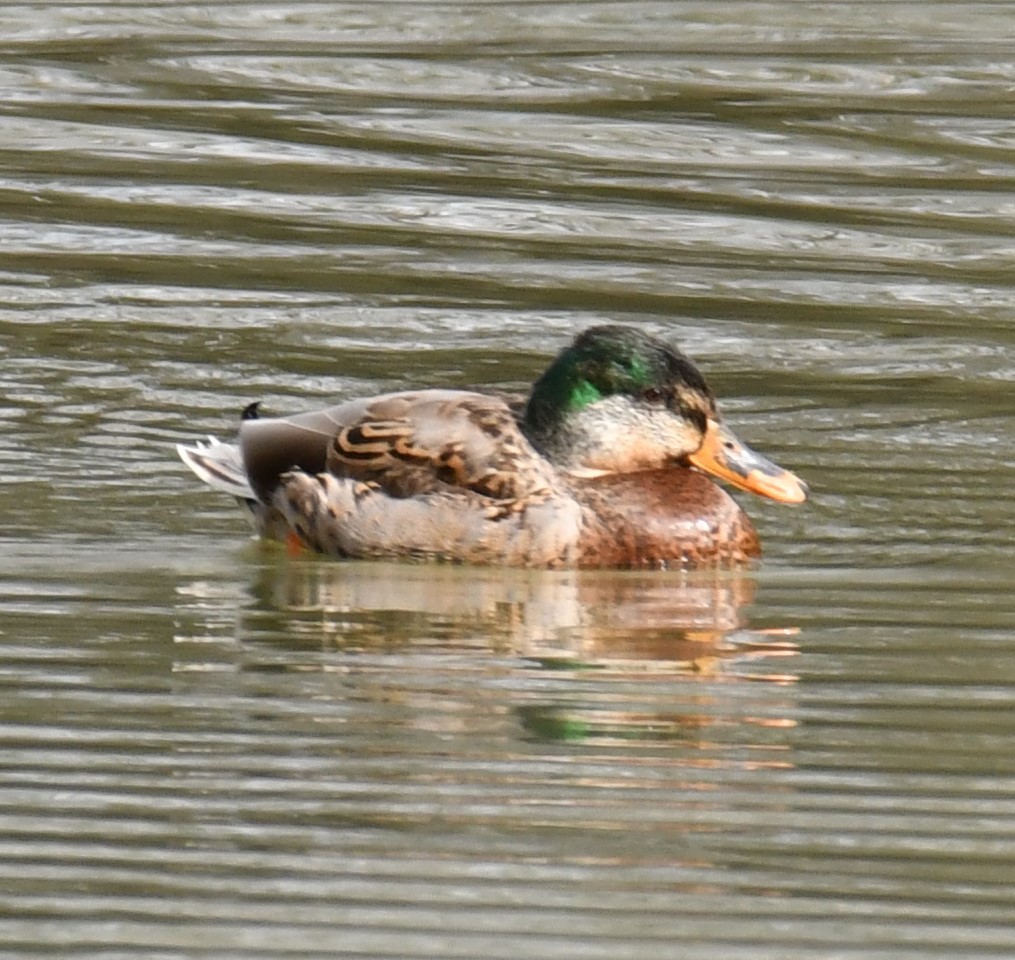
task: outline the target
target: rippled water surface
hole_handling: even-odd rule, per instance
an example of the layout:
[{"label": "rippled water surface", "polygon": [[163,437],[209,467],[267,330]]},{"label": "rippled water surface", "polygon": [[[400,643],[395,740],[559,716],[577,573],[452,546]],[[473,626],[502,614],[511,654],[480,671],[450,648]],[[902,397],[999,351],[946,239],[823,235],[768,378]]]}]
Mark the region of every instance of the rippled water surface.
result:
[{"label": "rippled water surface", "polygon": [[[1015,954],[1015,669],[1012,601],[1015,159],[1011,5],[1002,3],[627,3],[25,3],[0,6],[0,823],[0,946],[7,955],[126,957],[791,958],[1010,957]],[[279,413],[414,384],[524,386],[575,331],[604,320],[632,323],[679,343],[706,371],[738,433],[810,482],[813,498],[798,509],[742,498],[765,542],[765,561],[745,572],[553,573],[318,561],[253,544],[236,506],[198,483],[175,458],[173,443],[230,431],[248,401]]]}]

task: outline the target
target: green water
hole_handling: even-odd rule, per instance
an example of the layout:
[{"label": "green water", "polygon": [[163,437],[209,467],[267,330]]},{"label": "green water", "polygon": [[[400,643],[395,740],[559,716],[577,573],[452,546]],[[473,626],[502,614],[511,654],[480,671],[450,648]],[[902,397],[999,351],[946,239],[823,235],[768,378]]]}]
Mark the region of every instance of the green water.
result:
[{"label": "green water", "polygon": [[[1010,957],[1015,951],[1015,737],[1012,575],[1013,187],[1011,13],[1006,4],[633,3],[21,4],[0,9],[0,528],[0,947],[11,955],[127,957],[772,958]],[[313,561],[256,545],[235,505],[201,486],[174,456],[174,443],[230,432],[248,401],[282,413],[414,384],[524,386],[575,331],[605,320],[632,323],[679,343],[704,369],[738,435],[809,481],[813,498],[797,510],[742,497],[766,545],[763,564],[740,574],[525,572]]]}]

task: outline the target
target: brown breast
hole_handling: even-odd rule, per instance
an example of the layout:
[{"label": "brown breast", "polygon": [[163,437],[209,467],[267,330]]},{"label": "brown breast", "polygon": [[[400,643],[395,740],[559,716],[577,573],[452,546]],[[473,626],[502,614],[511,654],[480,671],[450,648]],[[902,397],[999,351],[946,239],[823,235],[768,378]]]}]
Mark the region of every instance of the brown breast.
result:
[{"label": "brown breast", "polygon": [[684,468],[668,468],[628,474],[616,474],[590,479],[576,479],[570,485],[583,510],[586,524],[582,534],[579,567],[659,567],[743,563],[760,555],[760,543],[752,523],[736,502],[723,490],[702,474]]}]

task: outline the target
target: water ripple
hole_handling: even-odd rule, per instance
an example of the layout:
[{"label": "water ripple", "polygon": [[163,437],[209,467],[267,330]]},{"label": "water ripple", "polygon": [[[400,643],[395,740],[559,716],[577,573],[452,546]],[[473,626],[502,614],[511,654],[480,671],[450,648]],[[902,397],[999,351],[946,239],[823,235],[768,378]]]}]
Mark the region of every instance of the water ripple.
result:
[{"label": "water ripple", "polygon": [[[1012,779],[1010,562],[1015,451],[1003,387],[1013,380],[1010,13],[1003,3],[236,3],[199,6],[157,1],[0,7],[0,251],[0,484],[1,860],[3,947],[21,954],[281,956],[646,957],[676,951],[692,960],[1011,956]],[[765,542],[765,562],[742,573],[556,574],[299,560],[253,543],[233,503],[197,488],[173,455],[174,442],[229,433],[251,399],[278,413],[417,384],[523,388],[576,329],[618,319],[673,339],[701,363],[739,434],[807,478],[813,497],[800,510],[744,501]]]}]

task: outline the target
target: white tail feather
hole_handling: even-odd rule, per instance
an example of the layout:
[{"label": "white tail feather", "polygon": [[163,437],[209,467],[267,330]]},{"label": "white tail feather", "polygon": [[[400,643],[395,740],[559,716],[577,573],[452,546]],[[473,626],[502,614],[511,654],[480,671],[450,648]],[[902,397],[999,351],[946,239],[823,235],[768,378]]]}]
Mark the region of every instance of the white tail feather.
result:
[{"label": "white tail feather", "polygon": [[208,445],[199,441],[192,445],[177,444],[177,450],[184,463],[188,465],[197,476],[212,488],[240,498],[251,500],[256,498],[249,484],[239,450],[235,445],[223,443],[210,436]]}]

